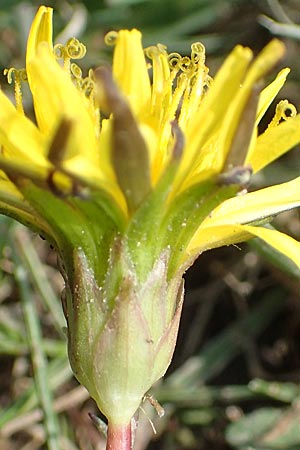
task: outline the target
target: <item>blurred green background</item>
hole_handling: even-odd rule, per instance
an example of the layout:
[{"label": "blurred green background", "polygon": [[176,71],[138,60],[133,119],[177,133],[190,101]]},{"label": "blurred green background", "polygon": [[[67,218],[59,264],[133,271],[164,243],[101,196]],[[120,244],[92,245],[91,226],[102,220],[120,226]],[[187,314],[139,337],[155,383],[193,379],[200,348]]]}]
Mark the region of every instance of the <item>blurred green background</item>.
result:
[{"label": "blurred green background", "polygon": [[[175,357],[165,380],[153,388],[153,396],[165,407],[165,416],[160,418],[146,400],[142,407],[135,450],[300,450],[300,332],[299,273],[293,265],[255,239],[248,244],[210,252],[202,256],[186,275],[186,299]],[[0,450],[31,450],[40,449],[61,450],[104,450],[105,439],[90,420],[89,413],[98,414],[95,404],[72,377],[66,354],[65,325],[60,303],[60,293],[64,283],[56,269],[56,254],[46,243],[9,219],[0,217]],[[76,2],[56,0],[46,4],[54,7],[54,33],[56,41],[61,42],[72,36],[78,37],[88,48],[87,57],[80,63],[84,70],[110,60],[111,55],[103,42],[103,35],[112,29],[137,27],[142,31],[144,47],[159,42],[167,45],[169,50],[188,54],[193,41],[205,43],[209,70],[213,76],[225,56],[238,43],[249,45],[256,53],[276,34],[286,43],[287,53],[279,68],[288,65],[293,70],[279,98],[287,98],[298,107],[300,100],[300,26],[300,0],[225,1],[221,0],[100,0]],[[7,67],[23,68],[28,30],[38,6],[44,3],[36,1],[0,0],[0,44],[1,88],[12,95],[12,88],[7,85],[2,70]],[[297,147],[253,180],[253,188],[291,179],[299,174],[300,153]],[[297,212],[288,212],[276,219],[275,226],[300,239],[300,221]],[[274,106],[268,117],[272,117]]]}]

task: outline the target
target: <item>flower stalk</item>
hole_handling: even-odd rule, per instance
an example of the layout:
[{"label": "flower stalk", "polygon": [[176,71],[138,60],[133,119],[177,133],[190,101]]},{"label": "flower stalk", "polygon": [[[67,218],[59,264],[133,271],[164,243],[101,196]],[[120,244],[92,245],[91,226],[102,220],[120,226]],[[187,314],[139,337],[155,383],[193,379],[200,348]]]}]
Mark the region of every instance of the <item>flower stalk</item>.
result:
[{"label": "flower stalk", "polygon": [[132,450],[132,434],[131,423],[124,425],[115,425],[108,423],[108,428],[107,441],[106,450]]}]

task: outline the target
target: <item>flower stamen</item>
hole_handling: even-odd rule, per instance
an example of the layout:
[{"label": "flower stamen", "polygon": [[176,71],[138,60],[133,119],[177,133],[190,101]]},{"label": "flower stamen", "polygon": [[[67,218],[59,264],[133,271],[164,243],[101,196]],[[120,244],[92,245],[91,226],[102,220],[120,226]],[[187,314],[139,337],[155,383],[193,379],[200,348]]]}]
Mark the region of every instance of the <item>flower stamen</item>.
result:
[{"label": "flower stamen", "polygon": [[70,38],[65,46],[61,44],[56,44],[54,47],[54,54],[57,59],[63,59],[63,65],[66,71],[70,74],[71,68],[71,60],[81,59],[85,56],[86,52],[86,47],[79,40],[75,38]]},{"label": "flower stamen", "polygon": [[277,126],[283,121],[285,121],[292,117],[295,117],[297,113],[296,107],[287,100],[281,100],[276,106],[276,108],[274,116],[270,123],[269,122],[268,128]]},{"label": "flower stamen", "polygon": [[104,41],[107,46],[115,46],[117,40],[118,34],[119,33],[113,30],[107,33],[104,38]]},{"label": "flower stamen", "polygon": [[166,47],[160,44],[146,48],[144,51],[146,56],[151,62],[153,74],[153,78],[151,102],[151,113],[157,124],[159,139],[157,146],[156,156],[153,164],[154,172],[159,174],[161,169],[170,157],[169,144],[172,137],[170,123],[175,119],[177,120],[180,128],[185,129],[190,118],[196,114],[203,98],[211,81],[211,77],[208,74],[208,69],[205,65],[205,50],[204,45],[198,42],[191,45],[191,57],[183,56],[176,52],[168,53]]},{"label": "flower stamen", "polygon": [[14,82],[14,90],[16,106],[16,109],[24,115],[24,111],[22,99],[23,98],[22,93],[22,89],[21,85],[22,81],[28,81],[26,69],[17,69],[13,67],[12,68],[6,69],[4,70],[4,74],[7,78],[8,83],[11,84]]}]

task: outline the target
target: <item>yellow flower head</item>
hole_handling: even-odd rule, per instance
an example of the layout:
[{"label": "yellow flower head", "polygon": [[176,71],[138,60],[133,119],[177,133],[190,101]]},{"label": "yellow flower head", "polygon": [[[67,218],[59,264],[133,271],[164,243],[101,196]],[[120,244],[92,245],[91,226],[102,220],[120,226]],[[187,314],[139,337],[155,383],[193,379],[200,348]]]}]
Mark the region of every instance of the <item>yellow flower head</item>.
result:
[{"label": "yellow flower head", "polygon": [[[76,376],[88,389],[110,421],[118,423],[128,422],[144,394],[167,369],[175,344],[182,302],[181,278],[185,270],[202,251],[258,236],[289,257],[300,267],[300,244],[286,235],[257,225],[260,221],[280,212],[300,205],[300,178],[251,193],[245,191],[253,174],[300,142],[300,117],[293,106],[285,100],[278,105],[273,119],[264,133],[258,135],[257,127],[266,110],[284,83],[289,70],[284,68],[269,86],[263,88],[263,78],[284,54],[284,45],[275,39],[254,59],[251,49],[237,46],[227,58],[214,79],[210,77],[205,61],[205,49],[201,43],[192,44],[190,57],[168,52],[162,44],[143,49],[138,30],[112,32],[107,35],[106,43],[115,46],[112,69],[101,67],[84,76],[76,61],[85,55],[86,49],[77,39],[71,38],[66,45],[52,45],[52,9],[41,6],[33,22],[27,45],[26,70],[8,69],[6,73],[9,81],[15,84],[15,106],[0,90],[0,211],[24,223],[48,238],[55,246],[63,262],[63,272],[66,282],[65,312],[68,324],[70,360]],[[35,122],[25,115],[22,103],[22,82],[28,82],[34,104]]]}]

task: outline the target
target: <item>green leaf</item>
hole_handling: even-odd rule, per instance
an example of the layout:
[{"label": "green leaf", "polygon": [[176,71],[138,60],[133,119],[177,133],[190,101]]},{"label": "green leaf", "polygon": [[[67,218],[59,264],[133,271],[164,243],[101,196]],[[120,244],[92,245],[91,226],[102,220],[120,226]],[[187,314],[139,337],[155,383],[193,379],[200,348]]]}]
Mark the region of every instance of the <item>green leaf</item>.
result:
[{"label": "green leaf", "polygon": [[227,441],[236,448],[240,450],[245,450],[250,447],[256,450],[295,450],[299,448],[300,444],[300,429],[299,425],[300,413],[296,405],[288,409],[272,408],[264,408],[258,409],[232,424],[227,428],[226,435]]},{"label": "green leaf", "polygon": [[261,408],[247,415],[236,422],[233,423],[227,427],[226,436],[227,441],[236,448],[241,449],[245,446],[251,446],[256,445],[257,440],[265,433],[269,431],[277,422],[281,418],[282,411],[277,408]]},{"label": "green leaf", "polygon": [[294,383],[290,382],[273,382],[267,381],[260,379],[255,379],[250,382],[248,386],[251,391],[256,394],[262,394],[268,397],[284,402],[292,403],[296,397],[300,396],[300,386]]}]

